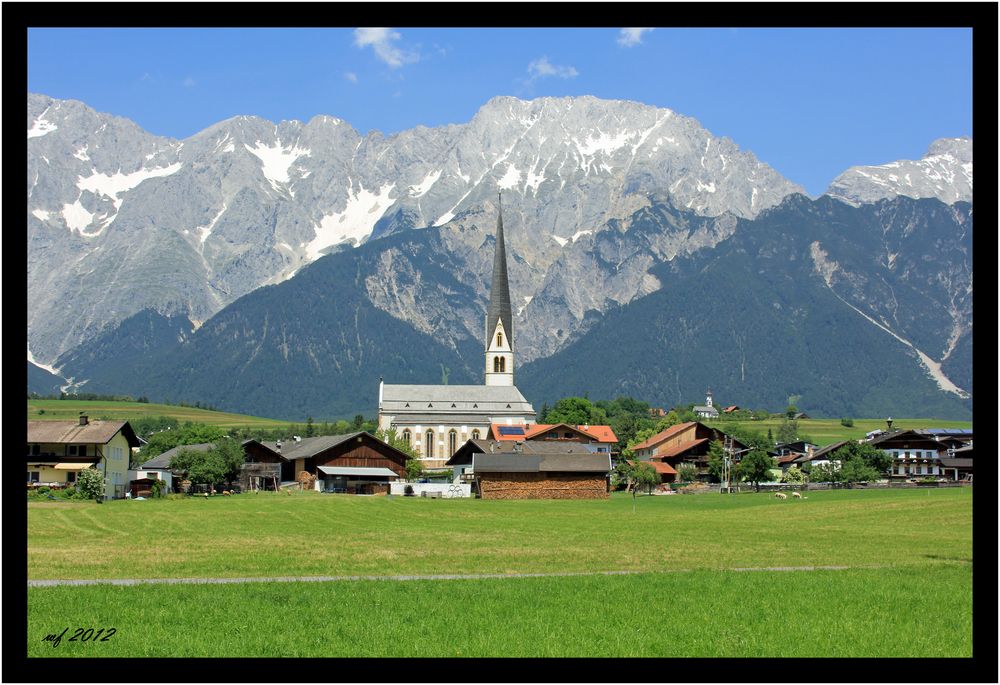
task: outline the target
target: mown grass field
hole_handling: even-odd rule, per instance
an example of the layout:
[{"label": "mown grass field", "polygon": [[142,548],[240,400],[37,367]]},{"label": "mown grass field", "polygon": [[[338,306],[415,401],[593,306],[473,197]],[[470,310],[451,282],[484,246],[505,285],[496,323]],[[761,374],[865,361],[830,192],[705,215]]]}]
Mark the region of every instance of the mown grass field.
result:
[{"label": "mown grass field", "polygon": [[28,420],[76,420],[81,412],[87,412],[91,418],[107,417],[112,419],[131,420],[146,416],[159,416],[176,418],[181,423],[188,421],[224,427],[250,427],[270,429],[288,426],[292,422],[197,408],[163,404],[115,401],[59,400],[28,399],[27,403],[28,409]]},{"label": "mown grass field", "polygon": [[[28,504],[28,579],[528,573],[636,571],[637,575],[455,580],[298,582],[225,585],[85,586],[28,589],[30,656],[969,656],[971,652],[971,488],[915,490],[812,491],[806,501],[779,501],[762,494],[638,497],[617,495],[606,501],[493,501],[339,496],[313,493],[241,495],[236,498]],[[50,644],[42,638],[67,626],[115,627],[119,632],[107,642]],[[733,568],[847,566],[847,570],[737,571]]]},{"label": "mown grass field", "polygon": [[642,496],[635,503],[622,493],[603,501],[500,501],[338,496],[310,492],[290,494],[261,493],[199,499],[93,502],[33,502],[28,504],[28,572],[31,579],[307,575],[649,571],[757,566],[931,564],[949,560],[968,560],[971,554],[971,489],[950,489],[811,491],[807,500],[776,500],[763,494]]},{"label": "mown grass field", "polygon": [[[887,426],[885,419],[853,419],[853,427],[843,427],[839,419],[801,419],[797,421],[799,437],[808,438],[822,446],[843,440],[863,438],[865,434],[877,429],[885,430]],[[704,420],[706,424],[724,431],[729,427],[736,426],[764,434],[770,429],[775,437],[783,421],[780,417],[758,421]],[[964,428],[972,429],[973,425],[971,421],[952,421],[936,419],[897,419],[893,418],[893,429]]]},{"label": "mown grass field", "polygon": [[[615,576],[395,582],[387,581],[116,587],[100,586],[29,589],[28,656],[168,657],[237,656],[256,657],[820,657],[950,657],[971,655],[971,574],[967,565],[953,564],[928,568],[918,566],[875,570],[788,572],[783,573],[702,571]],[[108,642],[66,642],[77,626],[117,628]],[[56,648],[42,638],[73,626]],[[928,583],[940,590],[928,601]]]}]

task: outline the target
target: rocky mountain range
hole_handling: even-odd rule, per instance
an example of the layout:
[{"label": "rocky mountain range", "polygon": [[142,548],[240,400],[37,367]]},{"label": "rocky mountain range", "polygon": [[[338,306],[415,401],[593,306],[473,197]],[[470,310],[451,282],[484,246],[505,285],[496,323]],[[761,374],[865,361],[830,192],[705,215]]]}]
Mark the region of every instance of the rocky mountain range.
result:
[{"label": "rocky mountain range", "polygon": [[[666,307],[679,287],[699,292],[697,270],[736,254],[825,293],[809,301],[849,312],[850,327],[889,337],[902,378],[916,378],[914,406],[955,415],[971,407],[971,208],[945,179],[945,164],[957,163],[971,198],[971,140],[936,141],[924,161],[849,170],[817,201],[730,141],[712,136],[689,117],[636,103],[585,98],[492,99],[466,124],[365,136],[331,116],[276,124],[248,116],[227,120],[181,142],[152,136],[126,120],[98,113],[77,102],[30,95],[28,122],[28,357],[88,391],[142,394],[154,399],[199,400],[227,409],[291,418],[367,411],[376,373],[393,382],[480,382],[482,322],[489,283],[497,188],[502,190],[520,385],[543,397],[566,394],[552,368],[573,369],[574,350],[617,346],[606,328],[614,316]],[[743,375],[745,402],[815,386],[817,376],[802,372],[785,384],[768,377],[754,390]],[[666,387],[701,393],[699,372],[667,386],[666,371],[646,374],[648,399],[673,397]],[[846,222],[870,255],[848,259],[825,232]],[[761,255],[746,241],[763,227],[796,235],[796,249],[768,243]],[[715,350],[694,328],[672,341]],[[853,406],[839,386],[826,411]],[[796,309],[767,309],[765,319],[812,306],[802,302]],[[719,299],[688,298],[711,312]],[[691,364],[707,370],[719,364],[712,356]],[[802,244],[803,221],[817,240]],[[938,198],[914,204],[904,196]],[[695,309],[675,314],[693,322]],[[635,371],[641,359],[622,357]],[[768,262],[768,249],[785,257]]]},{"label": "rocky mountain range", "polygon": [[915,198],[936,198],[949,204],[961,201],[972,203],[973,162],[971,138],[943,138],[933,142],[924,156],[919,160],[899,160],[880,165],[852,167],[836,178],[829,187],[826,194],[853,205],[868,203],[900,195]]},{"label": "rocky mountain range", "polygon": [[[498,188],[509,196],[507,217],[513,249],[524,259],[510,277],[524,304],[537,297],[544,302],[550,269],[609,219],[625,217],[649,202],[648,193],[668,192],[675,202],[702,215],[752,216],[800,188],[725,138],[714,137],[694,120],[666,110],[631,102],[578,98],[545,98],[529,101],[504,96],[488,101],[467,124],[412,129],[387,137],[376,131],[362,136],[345,121],[326,116],[277,124],[254,117],[231,118],[182,141],[149,135],[127,120],[95,112],[80,102],[28,96],[28,339],[33,355],[46,364],[111,325],[147,308],[167,315],[186,314],[197,326],[237,298],[263,285],[283,281],[324,254],[407,229],[445,225],[452,228],[454,246],[470,276],[481,272],[490,257],[479,253],[478,236],[462,235],[472,215],[490,211]],[[607,288],[583,284],[566,321],[524,337],[527,359],[552,352],[581,323],[586,309],[603,310],[605,302],[623,302],[650,290],[642,278]],[[405,318],[426,329],[426,312],[412,311]],[[385,310],[397,314],[402,303],[382,301]]]}]

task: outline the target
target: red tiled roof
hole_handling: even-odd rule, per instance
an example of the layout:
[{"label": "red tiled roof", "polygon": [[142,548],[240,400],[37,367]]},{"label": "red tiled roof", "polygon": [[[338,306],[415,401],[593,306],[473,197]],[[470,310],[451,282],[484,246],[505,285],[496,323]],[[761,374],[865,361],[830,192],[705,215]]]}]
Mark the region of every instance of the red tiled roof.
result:
[{"label": "red tiled roof", "polygon": [[643,449],[655,446],[684,430],[696,424],[696,422],[684,422],[670,427],[651,437],[645,441],[637,445],[633,446],[633,450]]},{"label": "red tiled roof", "polygon": [[777,463],[782,464],[790,462],[799,457],[804,455],[797,453],[792,453],[787,455],[783,456],[777,458]]},{"label": "red tiled roof", "polygon": [[604,425],[574,425],[562,423],[563,424],[536,424],[527,429],[524,439],[532,439],[540,436],[553,428],[564,426],[576,430],[597,441],[603,443],[613,443],[618,441],[616,436],[610,426]]},{"label": "red tiled roof", "polygon": [[724,413],[730,413],[739,409],[740,408],[736,405],[730,405],[732,406],[725,407],[723,410]]},{"label": "red tiled roof", "polygon": [[664,462],[657,462],[650,462],[658,474],[677,474],[678,472],[670,465]]},{"label": "red tiled roof", "polygon": [[670,447],[661,452],[654,453],[653,457],[670,458],[675,457],[709,440],[706,438],[701,438],[691,441],[686,441]]},{"label": "red tiled roof", "polygon": [[498,429],[502,427],[507,427],[507,424],[497,424],[491,424],[490,431],[491,438],[496,441],[525,441],[527,433],[534,427],[523,426],[526,435],[501,435]]}]

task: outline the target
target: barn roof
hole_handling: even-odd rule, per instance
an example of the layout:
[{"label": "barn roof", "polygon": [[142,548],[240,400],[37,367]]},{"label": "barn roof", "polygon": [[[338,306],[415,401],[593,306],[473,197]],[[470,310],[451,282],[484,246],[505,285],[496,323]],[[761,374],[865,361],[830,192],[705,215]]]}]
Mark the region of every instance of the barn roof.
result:
[{"label": "barn roof", "polygon": [[557,454],[533,454],[487,453],[473,455],[473,473],[482,472],[524,472],[528,473],[545,472],[573,472],[606,473],[611,470],[610,456],[605,453]]}]

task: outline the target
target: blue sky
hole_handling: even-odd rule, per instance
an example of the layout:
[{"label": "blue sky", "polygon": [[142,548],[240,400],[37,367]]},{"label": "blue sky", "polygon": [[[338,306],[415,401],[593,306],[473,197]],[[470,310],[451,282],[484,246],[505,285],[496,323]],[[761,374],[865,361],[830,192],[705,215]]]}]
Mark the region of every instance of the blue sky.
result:
[{"label": "blue sky", "polygon": [[329,115],[344,119],[363,134],[375,128],[389,134],[418,125],[431,126],[467,122],[484,102],[498,94],[522,97],[585,95],[638,101],[694,117],[715,136],[725,136],[813,194],[821,194],[837,175],[851,166],[919,158],[936,137],[972,136],[972,32],[968,29],[411,29],[33,29],[28,31],[28,84],[30,92],[81,100],[94,109],[130,118],[151,133],[183,139],[229,116],[256,115],[274,121]]}]

